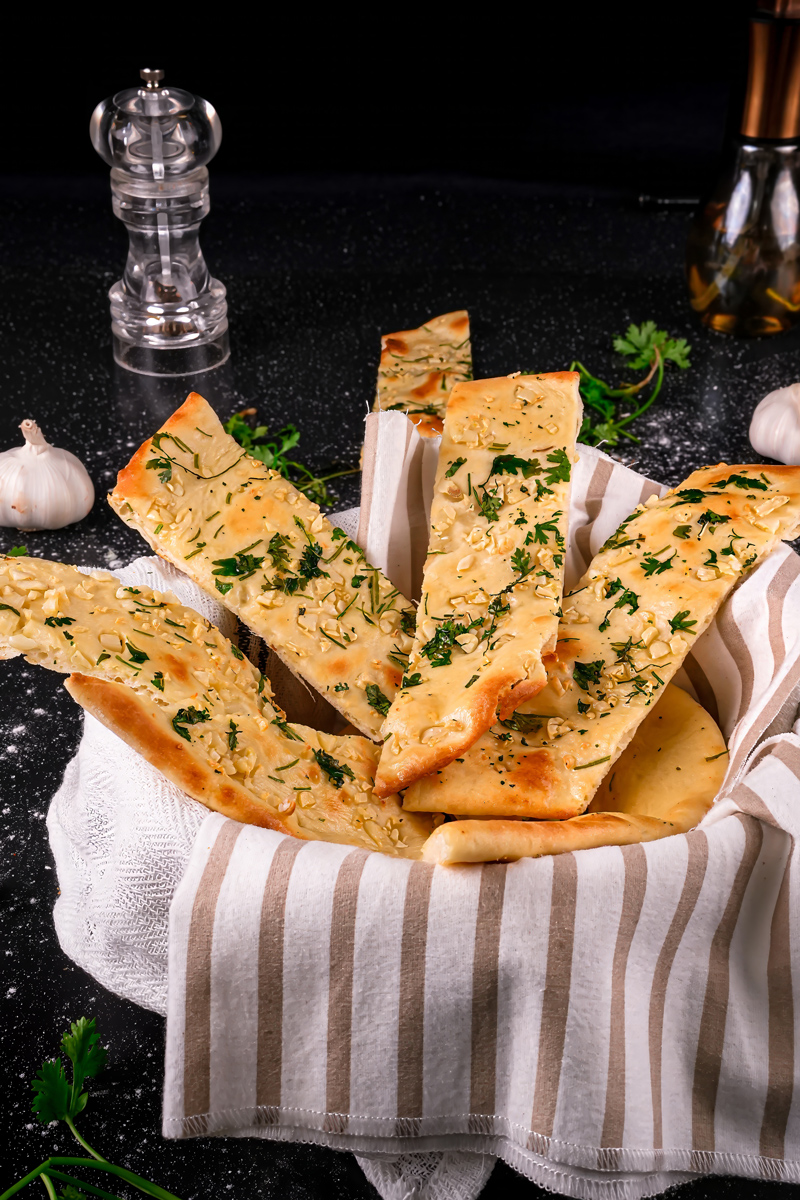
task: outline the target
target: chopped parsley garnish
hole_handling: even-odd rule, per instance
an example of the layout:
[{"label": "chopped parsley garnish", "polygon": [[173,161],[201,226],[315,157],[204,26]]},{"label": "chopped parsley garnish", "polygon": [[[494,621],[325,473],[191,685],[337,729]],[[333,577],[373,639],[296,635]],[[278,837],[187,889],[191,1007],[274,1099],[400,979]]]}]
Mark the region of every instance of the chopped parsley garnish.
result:
[{"label": "chopped parsley garnish", "polygon": [[635,519],[638,514],[634,512],[620,524],[615,533],[610,536],[600,549],[600,553],[614,549],[618,549],[631,544],[639,539],[624,537],[628,525]]},{"label": "chopped parsley garnish", "polygon": [[349,685],[346,683],[337,683],[334,687],[334,692],[340,692],[349,690]]},{"label": "chopped parsley garnish", "polygon": [[702,535],[706,528],[713,530],[715,526],[720,524],[729,523],[731,518],[729,516],[716,513],[711,510],[706,510],[698,517],[698,524],[702,527],[698,536],[698,540]]},{"label": "chopped parsley garnish", "polygon": [[678,507],[684,503],[697,504],[702,503],[706,495],[706,493],[698,489],[685,489],[676,493],[677,499],[670,507]]},{"label": "chopped parsley garnish", "polygon": [[755,490],[764,491],[768,490],[768,484],[762,480],[752,478],[739,474],[733,474],[726,479],[714,482],[711,486],[720,489],[724,488],[731,485],[743,490]]},{"label": "chopped parsley garnish", "polygon": [[551,453],[547,455],[547,461],[556,465],[546,471],[544,482],[549,485],[559,482],[569,482],[571,475],[571,466],[569,457],[564,449],[558,448]]},{"label": "chopped parsley garnish", "polygon": [[368,684],[365,688],[369,706],[382,715],[386,716],[392,703],[376,684]]},{"label": "chopped parsley garnish", "polygon": [[663,560],[658,559],[654,554],[648,552],[644,554],[644,559],[640,562],[640,566],[647,577],[660,574],[672,568],[672,560],[677,552],[676,550],[670,558]]},{"label": "chopped parsley garnish", "polygon": [[244,656],[240,649],[235,645],[231,643],[231,652],[238,660],[242,661],[244,660]]},{"label": "chopped parsley garnish", "polygon": [[151,680],[152,685],[162,692],[164,692],[164,677],[162,672],[156,672],[154,676]]},{"label": "chopped parsley garnish", "polygon": [[683,540],[688,539],[691,533],[691,525],[678,525],[673,531],[673,536]]},{"label": "chopped parsley garnish", "polygon": [[213,566],[218,568],[211,573],[216,576],[233,576],[243,580],[249,578],[261,567],[265,556],[258,557],[247,553],[241,552],[232,557],[213,561]]},{"label": "chopped parsley garnish", "polygon": [[272,720],[271,724],[276,725],[284,736],[292,740],[302,741],[303,740],[291,727],[286,721],[287,720],[277,717]]},{"label": "chopped parsley garnish", "polygon": [[75,623],[75,619],[67,617],[59,617],[51,616],[46,618],[44,624],[51,627],[57,627],[68,626]]},{"label": "chopped parsley garnish", "polygon": [[215,582],[215,586],[218,591],[223,595],[227,594],[232,588],[233,584],[231,583],[223,583],[218,578]]},{"label": "chopped parsley garnish", "polygon": [[403,689],[418,686],[423,682],[421,674],[417,672],[410,675],[403,675],[401,686]]},{"label": "chopped parsley garnish", "polygon": [[298,568],[298,572],[301,577],[307,580],[317,577],[327,577],[327,573],[319,569],[319,562],[323,555],[322,547],[317,543],[312,543],[305,547]]},{"label": "chopped parsley garnish", "polygon": [[530,572],[532,565],[531,557],[529,553],[518,547],[512,556],[511,563],[513,570],[523,576]]},{"label": "chopped parsley garnish", "polygon": [[271,538],[267,547],[267,553],[270,557],[273,565],[276,569],[283,570],[287,570],[289,566],[289,556],[288,552],[292,545],[290,537],[276,533]]},{"label": "chopped parsley garnish", "polygon": [[573,679],[582,690],[588,691],[590,683],[599,683],[604,666],[604,660],[597,660],[590,663],[575,662],[573,670]]},{"label": "chopped parsley garnish", "polygon": [[232,751],[236,749],[238,745],[238,735],[241,731],[239,727],[237,727],[232,719],[229,720],[229,732],[226,734],[229,748]]},{"label": "chopped parsley garnish", "polygon": [[[533,542],[537,544],[547,545],[549,533],[553,535],[559,548],[563,546],[563,539],[558,526],[555,520],[541,523],[535,523],[533,534]],[[527,538],[531,538],[530,533]]]},{"label": "chopped parsley garnish", "polygon": [[506,728],[522,733],[533,733],[539,730],[544,722],[548,718],[533,714],[524,714],[520,712],[515,712],[511,717],[499,722]]},{"label": "chopped parsley garnish", "polygon": [[445,473],[445,478],[451,478],[463,464],[467,462],[466,458],[460,457],[454,460],[450,465],[448,469]]},{"label": "chopped parsley garnish", "polygon": [[692,633],[696,631],[692,628],[698,624],[696,620],[687,621],[686,619],[690,614],[690,610],[681,610],[671,619],[669,623],[674,634],[681,631]]},{"label": "chopped parsley garnish", "polygon": [[480,675],[474,674],[470,679],[465,685],[465,689],[470,688],[478,679]]},{"label": "chopped parsley garnish", "polygon": [[401,628],[404,634],[408,636],[414,636],[416,628],[416,612],[412,609],[404,609],[401,613]]},{"label": "chopped parsley garnish", "polygon": [[351,582],[351,586],[356,589],[362,585],[366,578],[366,576],[357,574],[352,577]]},{"label": "chopped parsley garnish", "polygon": [[20,616],[19,610],[10,605],[4,603],[0,603],[0,611],[10,611],[14,613],[18,616]]},{"label": "chopped parsley garnish", "polygon": [[6,556],[9,557],[28,556],[29,552],[27,546],[23,545],[18,546],[13,546],[10,550],[6,552]]},{"label": "chopped parsley garnish", "polygon": [[532,476],[542,474],[542,467],[538,459],[527,460],[511,454],[503,454],[494,458],[489,475],[509,474],[514,475],[520,474],[527,479]]},{"label": "chopped parsley garnish", "polygon": [[109,653],[105,652],[101,652],[97,660],[96,665],[100,665],[103,661],[111,657]]},{"label": "chopped parsley garnish", "polygon": [[[480,618],[476,618],[468,625],[457,623],[452,619],[444,620],[437,629],[434,635],[421,649],[420,653],[429,659],[432,666],[437,667],[451,664],[452,649],[457,645],[456,638],[468,632],[482,623]],[[493,611],[490,603],[489,610]]]},{"label": "chopped parsley garnish", "polygon": [[140,664],[148,660],[149,656],[144,651],[139,649],[131,644],[130,641],[126,641],[126,645],[131,661],[135,663]]},{"label": "chopped parsley garnish", "polygon": [[577,700],[577,706],[578,710],[581,714],[585,714],[591,708],[590,704],[581,700]]},{"label": "chopped parsley garnish", "polygon": [[208,721],[210,717],[209,711],[205,709],[199,710],[191,706],[187,709],[180,709],[172,719],[172,726],[176,733],[186,741],[191,741],[191,737],[185,727]]},{"label": "chopped parsley garnish", "polygon": [[638,595],[629,589],[625,588],[620,579],[618,578],[609,584],[607,595],[612,596],[621,591],[621,595],[613,607],[618,609],[627,606],[632,615],[638,608]]},{"label": "chopped parsley garnish", "polygon": [[354,780],[355,776],[351,768],[346,764],[341,763],[323,750],[314,750],[314,756],[318,764],[328,776],[335,786],[340,788],[343,786],[345,777]]}]

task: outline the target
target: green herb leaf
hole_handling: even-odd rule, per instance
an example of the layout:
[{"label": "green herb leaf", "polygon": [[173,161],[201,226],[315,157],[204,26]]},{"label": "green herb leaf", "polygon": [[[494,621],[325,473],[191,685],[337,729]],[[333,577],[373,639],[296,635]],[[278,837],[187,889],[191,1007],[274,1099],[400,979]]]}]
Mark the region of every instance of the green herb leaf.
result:
[{"label": "green herb leaf", "polygon": [[355,776],[351,768],[346,764],[341,763],[323,750],[314,750],[314,757],[321,768],[328,776],[335,786],[339,788],[343,786],[345,777],[354,780]]},{"label": "green herb leaf", "polygon": [[275,725],[279,728],[283,735],[291,740],[299,741],[303,740],[286,721],[286,720],[276,716],[271,722],[271,724]]},{"label": "green herb leaf", "polygon": [[[502,454],[494,458],[488,476],[506,474],[515,475],[520,474],[527,479],[532,476],[542,474],[542,467],[537,458],[529,460],[510,454]],[[463,462],[467,460],[459,460]]]},{"label": "green herb leaf", "polygon": [[673,531],[673,536],[683,540],[688,539],[691,533],[691,525],[678,525]]},{"label": "green herb leaf", "polygon": [[27,546],[23,545],[15,546],[6,552],[6,556],[9,557],[28,556],[29,552]]},{"label": "green herb leaf", "polygon": [[276,532],[271,538],[268,544],[267,551],[275,568],[281,570],[287,570],[290,564],[289,557],[289,551],[292,544],[291,539],[287,536]]},{"label": "green herb leaf", "polygon": [[10,611],[14,613],[18,616],[20,616],[19,610],[10,605],[4,603],[0,603],[0,611]]},{"label": "green herb leaf", "polygon": [[130,659],[133,663],[140,664],[146,661],[148,661],[149,657],[144,651],[139,649],[131,644],[130,641],[126,641],[126,647],[128,651]]},{"label": "green herb leaf", "polygon": [[386,716],[392,703],[375,683],[366,685],[366,695],[370,706],[381,715]]},{"label": "green herb leaf", "polygon": [[243,580],[252,576],[261,567],[265,556],[257,557],[247,553],[241,552],[232,557],[213,561],[213,566],[219,568],[211,572],[216,576],[234,576]]},{"label": "green herb leaf", "polygon": [[466,458],[460,457],[454,460],[450,465],[448,469],[445,473],[445,478],[449,478],[453,477],[460,467],[467,461]]},{"label": "green herb leaf", "polygon": [[154,676],[151,680],[151,684],[163,693],[164,691],[164,677],[162,672],[156,672]]},{"label": "green herb leaf", "polygon": [[334,687],[334,692],[340,692],[349,690],[349,685],[346,683],[337,683]]},{"label": "green herb leaf", "polygon": [[224,583],[217,579],[215,581],[215,585],[216,589],[223,595],[227,594],[232,588],[233,584],[231,583]]},{"label": "green herb leaf", "polygon": [[51,616],[45,619],[44,624],[50,627],[59,627],[71,625],[75,623],[75,619],[67,617],[59,617]]},{"label": "green herb leaf", "polygon": [[654,574],[659,575],[672,568],[672,558],[674,558],[674,552],[672,556],[665,560],[661,560],[651,553],[644,554],[644,558],[639,564],[648,578]]},{"label": "green herb leaf", "polygon": [[733,474],[726,479],[717,481],[710,486],[721,489],[732,485],[740,489],[748,491],[768,491],[768,485],[765,481],[739,474]]},{"label": "green herb leaf", "polygon": [[571,465],[569,457],[564,449],[558,448],[551,453],[547,455],[547,462],[556,464],[545,473],[544,481],[548,486],[558,482],[569,482],[571,477]]},{"label": "green herb leaf", "polygon": [[238,735],[242,730],[234,724],[233,718],[229,720],[229,731],[226,735],[230,751],[232,751],[236,749],[238,745]]},{"label": "green herb leaf", "polygon": [[420,673],[417,672],[410,675],[404,675],[402,679],[401,688],[404,689],[421,685],[423,681]]},{"label": "green herb leaf", "polygon": [[531,569],[531,557],[529,553],[519,548],[514,551],[511,560],[511,564],[515,572],[517,572],[522,576],[526,575]]},{"label": "green herb leaf", "polygon": [[702,503],[706,495],[705,492],[699,489],[685,489],[676,493],[677,499],[670,507],[677,507],[684,503],[697,504]]},{"label": "green herb leaf", "polygon": [[99,1043],[95,1019],[80,1018],[77,1022],[71,1022],[70,1031],[62,1036],[62,1047],[72,1064],[73,1080],[70,1101],[70,1116],[74,1117],[85,1107],[88,1097],[82,1090],[84,1079],[97,1076],[107,1063],[107,1052]]},{"label": "green herb leaf", "polygon": [[696,620],[687,621],[686,619],[690,614],[690,610],[681,610],[669,622],[673,633],[684,631],[692,634],[696,631],[692,628],[698,624]]},{"label": "green herb leaf", "polygon": [[573,668],[573,679],[581,690],[588,691],[590,683],[598,684],[604,667],[604,660],[597,660],[589,663],[584,663],[576,661]]},{"label": "green herb leaf", "polygon": [[190,726],[210,720],[210,715],[207,709],[199,710],[191,706],[187,709],[180,709],[172,719],[172,724],[173,728],[178,735],[188,742],[190,742],[191,738],[189,733],[185,726]]},{"label": "green herb leaf", "polygon": [[35,1094],[32,1106],[32,1110],[42,1124],[46,1125],[57,1120],[65,1120],[70,1113],[70,1087],[60,1058],[44,1061],[31,1086]]}]

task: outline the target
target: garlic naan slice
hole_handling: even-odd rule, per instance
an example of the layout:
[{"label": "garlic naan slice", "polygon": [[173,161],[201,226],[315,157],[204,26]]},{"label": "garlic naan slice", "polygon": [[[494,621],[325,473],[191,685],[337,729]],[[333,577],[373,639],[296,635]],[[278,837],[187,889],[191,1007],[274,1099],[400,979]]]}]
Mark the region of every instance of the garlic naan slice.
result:
[{"label": "garlic naan slice", "polygon": [[362,550],[281,475],[250,456],[225,431],[215,412],[201,396],[194,392],[153,438],[144,443],[120,474],[108,501],[121,518],[141,533],[155,551],[233,611],[275,651],[292,672],[306,680],[362,732],[375,739],[401,680],[414,627],[414,610],[380,571],[367,564]]},{"label": "garlic naan slice", "polygon": [[3,556],[0,560],[0,658],[23,654],[28,662],[71,675],[66,687],[76,700],[192,797],[227,816],[306,839],[343,842],[406,857],[417,857],[433,823],[402,812],[397,795],[378,801],[372,790],[378,749],[364,737],[326,735],[288,722],[272,698],[269,682],[213,625],[170,595],[141,586],[126,586],[105,571],[86,575],[72,567],[36,558]]},{"label": "garlic naan slice", "polygon": [[376,779],[377,794],[390,794],[451,763],[491,727],[498,711],[503,718],[545,686],[542,653],[554,649],[560,613],[572,467],[582,410],[576,372],[515,376],[456,384],[448,404],[431,511],[431,533],[414,642],[404,686],[392,705],[382,731],[385,741]]},{"label": "garlic naan slice", "polygon": [[800,524],[800,466],[722,465],[695,471],[682,485],[638,508],[605,544],[573,591],[565,597],[556,655],[549,661],[547,687],[514,714],[507,727],[495,726],[457,762],[410,788],[403,801],[410,811],[443,811],[459,816],[568,818],[584,812],[610,768],[733,587],[784,539],[793,538]]},{"label": "garlic naan slice", "polygon": [[669,684],[599,788],[587,814],[560,821],[482,820],[458,820],[444,824],[432,834],[423,851],[424,860],[444,864],[520,859],[609,845],[624,845],[658,839],[694,828],[710,808],[722,784],[728,761],[723,735],[707,712],[681,689]]},{"label": "garlic naan slice", "polygon": [[398,410],[406,412],[422,436],[433,437],[441,433],[447,404],[453,384],[473,378],[469,320],[467,310],[459,310],[433,318],[417,329],[382,335],[376,397],[373,408],[375,412]]}]

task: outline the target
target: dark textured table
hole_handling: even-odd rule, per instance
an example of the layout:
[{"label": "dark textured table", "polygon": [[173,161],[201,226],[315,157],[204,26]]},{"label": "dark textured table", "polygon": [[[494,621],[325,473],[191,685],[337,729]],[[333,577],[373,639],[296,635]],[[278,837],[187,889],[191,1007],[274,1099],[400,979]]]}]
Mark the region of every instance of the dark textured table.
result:
[{"label": "dark textured table", "polygon": [[[364,415],[373,393],[380,332],[414,326],[426,318],[462,306],[471,311],[476,376],[490,376],[521,368],[563,370],[576,356],[604,377],[616,378],[621,367],[610,349],[611,335],[647,318],[692,342],[692,370],[672,373],[656,407],[636,424],[642,447],[623,450],[640,471],[671,484],[706,462],[749,460],[749,415],[763,393],[800,375],[800,335],[738,343],[701,329],[691,317],[681,276],[686,210],[646,208],[620,198],[550,193],[530,186],[451,180],[274,182],[212,179],[213,209],[202,234],[210,269],[228,286],[232,353],[226,366],[188,381],[132,376],[113,364],[106,293],[125,261],[126,238],[98,181],[8,181],[0,185],[0,448],[19,443],[18,422],[34,417],[52,442],[80,455],[94,480],[99,499],[87,520],[64,530],[23,535],[0,529],[0,550],[23,541],[34,555],[117,568],[147,549],[113,514],[102,498],[131,452],[195,387],[224,415],[253,404],[272,429],[292,420],[304,434],[297,455],[315,466],[357,464]],[[2,823],[0,1034],[5,1112],[0,1191],[50,1153],[71,1153],[74,1145],[62,1126],[45,1129],[30,1114],[30,1080],[43,1056],[51,1056],[69,1019],[96,1015],[111,1065],[95,1088],[84,1122],[88,1139],[107,1155],[186,1197],[375,1197],[352,1156],[316,1148],[233,1139],[164,1142],[159,1135],[164,1032],[162,1019],[108,993],[61,954],[50,914],[58,890],[44,824],[47,805],[78,742],[82,718],[56,677],[15,659],[0,669],[0,816]],[[778,1185],[714,1178],[685,1185],[681,1197],[785,1195]],[[484,1193],[486,1200],[545,1195],[500,1163]],[[356,475],[341,483],[339,508],[358,502]]]}]

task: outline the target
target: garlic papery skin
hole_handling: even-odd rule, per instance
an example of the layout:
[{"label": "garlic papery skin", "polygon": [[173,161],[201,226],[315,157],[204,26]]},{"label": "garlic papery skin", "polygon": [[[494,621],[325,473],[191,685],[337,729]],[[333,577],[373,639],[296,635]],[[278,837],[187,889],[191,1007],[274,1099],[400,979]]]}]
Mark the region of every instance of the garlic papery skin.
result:
[{"label": "garlic papery skin", "polygon": [[800,464],[800,383],[796,383],[773,391],[763,398],[754,411],[749,430],[749,439],[757,453],[787,464]]},{"label": "garlic papery skin", "polygon": [[78,458],[70,452],[50,445],[45,439],[35,421],[25,419],[20,426],[26,444],[0,453],[0,526],[26,530],[57,529],[80,520],[92,509],[95,496],[93,484],[85,468]]}]

